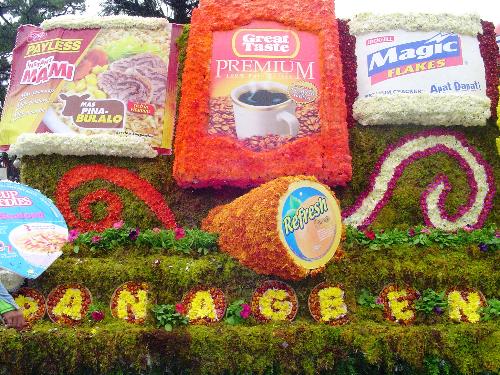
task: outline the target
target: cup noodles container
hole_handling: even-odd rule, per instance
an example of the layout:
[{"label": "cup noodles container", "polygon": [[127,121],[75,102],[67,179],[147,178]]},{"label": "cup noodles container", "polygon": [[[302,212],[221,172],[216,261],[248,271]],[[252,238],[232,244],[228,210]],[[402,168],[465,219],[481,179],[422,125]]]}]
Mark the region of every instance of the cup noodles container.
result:
[{"label": "cup noodles container", "polygon": [[151,145],[165,152],[171,149],[176,92],[177,52],[174,43],[181,31],[181,26],[170,24],[164,19],[114,16],[98,18],[86,18],[60,17],[44,22],[41,27],[26,25],[19,28],[13,55],[12,72],[0,129],[0,144],[7,145],[13,144],[19,135],[26,132],[48,132],[70,134],[120,133],[140,135],[149,139]]}]

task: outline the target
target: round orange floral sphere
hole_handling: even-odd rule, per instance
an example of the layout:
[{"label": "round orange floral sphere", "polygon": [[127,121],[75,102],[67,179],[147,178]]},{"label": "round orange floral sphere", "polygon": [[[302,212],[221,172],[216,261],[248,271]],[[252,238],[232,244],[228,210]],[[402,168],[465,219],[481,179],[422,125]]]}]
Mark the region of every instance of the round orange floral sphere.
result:
[{"label": "round orange floral sphere", "polygon": [[305,176],[280,177],[262,185],[226,205],[217,207],[210,211],[201,226],[205,230],[219,234],[219,248],[259,274],[272,275],[291,280],[298,280],[322,271],[327,263],[340,254],[339,248],[344,229],[341,220],[341,212],[337,199],[329,187],[318,182],[315,177]]}]

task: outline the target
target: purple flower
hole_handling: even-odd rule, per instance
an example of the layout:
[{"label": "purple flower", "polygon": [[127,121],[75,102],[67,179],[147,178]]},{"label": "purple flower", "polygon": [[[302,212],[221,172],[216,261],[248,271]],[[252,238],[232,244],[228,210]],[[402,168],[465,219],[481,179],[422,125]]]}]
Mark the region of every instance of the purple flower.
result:
[{"label": "purple flower", "polygon": [[467,232],[472,232],[474,230],[470,225],[467,225],[462,229]]},{"label": "purple flower", "polygon": [[480,251],[485,252],[489,251],[488,250],[488,245],[484,243],[480,243],[478,246]]},{"label": "purple flower", "polygon": [[79,234],[80,234],[78,230],[74,229],[73,229],[69,231],[68,240],[68,242],[73,242],[78,238]]},{"label": "purple flower", "polygon": [[93,236],[91,240],[94,244],[99,242],[101,240],[101,236]]},{"label": "purple flower", "polygon": [[496,238],[500,238],[500,231],[496,231],[495,234],[495,236]]},{"label": "purple flower", "polygon": [[175,237],[176,241],[177,240],[181,239],[185,237],[185,230],[183,228],[179,227],[178,227],[174,229]]},{"label": "purple flower", "polygon": [[383,302],[381,298],[379,297],[378,296],[375,303],[378,305],[383,305]]},{"label": "purple flower", "polygon": [[92,319],[97,322],[100,321],[104,319],[104,313],[101,311],[95,310],[97,311],[93,311],[91,314]]},{"label": "purple flower", "polygon": [[438,306],[437,306],[435,307],[434,308],[434,312],[439,315],[443,314],[443,312],[444,312],[442,308]]},{"label": "purple flower", "polygon": [[138,237],[140,232],[139,228],[134,229],[130,230],[129,235],[129,239],[133,241],[135,241]]},{"label": "purple flower", "polygon": [[410,228],[408,231],[408,235],[411,237],[414,237],[416,233],[414,228]]},{"label": "purple flower", "polygon": [[243,319],[247,319],[250,315],[251,313],[251,309],[249,305],[247,304],[243,304],[242,307],[242,312],[241,310],[240,315]]},{"label": "purple flower", "polygon": [[113,228],[115,229],[119,229],[123,227],[124,223],[124,222],[125,221],[122,220],[118,221],[113,224]]}]

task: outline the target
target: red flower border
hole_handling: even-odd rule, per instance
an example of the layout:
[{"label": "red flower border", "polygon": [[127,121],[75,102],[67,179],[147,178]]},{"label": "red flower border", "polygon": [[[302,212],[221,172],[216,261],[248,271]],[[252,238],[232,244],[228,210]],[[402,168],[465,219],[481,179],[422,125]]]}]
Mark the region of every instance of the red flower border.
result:
[{"label": "red flower border", "polygon": [[481,20],[483,31],[483,33],[478,35],[479,44],[481,55],[484,61],[485,69],[486,87],[486,93],[491,101],[491,117],[496,119],[497,115],[496,110],[499,101],[498,80],[497,60],[499,53],[499,48],[496,39],[495,27],[492,22]]},{"label": "red flower border", "polygon": [[[101,231],[110,227],[115,223],[121,220],[121,213],[124,206],[120,196],[105,189],[99,189],[87,195],[79,202],[77,210],[80,217],[75,214],[71,208],[70,197],[71,192],[83,184],[95,180],[102,180],[110,182],[122,188],[129,190],[146,204],[167,229],[173,229],[177,227],[174,217],[163,196],[147,181],[127,169],[97,164],[76,166],[65,173],[58,183],[55,195],[55,202],[65,219],[69,227],[83,232],[90,231]],[[92,218],[91,204],[102,200],[108,204],[108,211],[106,217],[96,222],[89,222]]]},{"label": "red flower border", "polygon": [[[345,98],[342,81],[342,67],[339,46],[337,24],[334,14],[334,3],[320,0],[301,2],[287,0],[278,7],[273,0],[255,0],[242,6],[240,0],[202,0],[199,7],[193,11],[186,62],[183,77],[182,91],[178,125],[176,130],[174,176],[181,187],[200,187],[229,185],[243,187],[257,185],[280,176],[306,174],[313,175],[329,185],[345,185],[352,177],[346,118]],[[209,63],[212,52],[212,35],[214,31],[231,30],[248,24],[253,20],[274,21],[296,29],[310,32],[318,35],[320,51],[320,107],[321,131],[319,135],[298,139],[275,150],[264,152],[257,152],[244,148],[231,138],[210,136],[207,131],[209,108]]]}]

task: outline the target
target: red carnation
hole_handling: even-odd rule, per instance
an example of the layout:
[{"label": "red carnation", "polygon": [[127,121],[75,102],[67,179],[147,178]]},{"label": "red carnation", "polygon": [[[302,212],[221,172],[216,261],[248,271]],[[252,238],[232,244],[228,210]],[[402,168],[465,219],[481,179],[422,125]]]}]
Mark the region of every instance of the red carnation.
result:
[{"label": "red carnation", "polygon": [[376,235],[374,231],[368,230],[370,231],[366,230],[368,231],[364,231],[364,234],[368,239],[373,240],[375,239]]},{"label": "red carnation", "polygon": [[95,310],[97,311],[93,311],[91,314],[92,319],[97,322],[103,320],[105,315],[103,315],[105,314],[101,311]]},{"label": "red carnation", "polygon": [[176,312],[182,315],[185,315],[186,311],[186,310],[185,306],[181,303],[179,303],[175,305],[175,308]]}]

